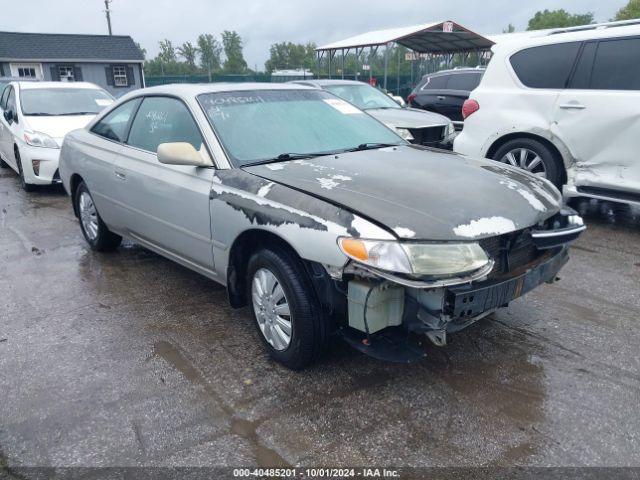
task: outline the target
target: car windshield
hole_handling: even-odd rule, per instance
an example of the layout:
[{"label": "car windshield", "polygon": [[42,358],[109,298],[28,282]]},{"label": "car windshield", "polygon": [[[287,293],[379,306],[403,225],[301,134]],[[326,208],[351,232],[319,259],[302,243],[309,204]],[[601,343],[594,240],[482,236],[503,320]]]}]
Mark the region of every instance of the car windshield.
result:
[{"label": "car windshield", "polygon": [[91,88],[25,88],[21,90],[20,97],[22,112],[25,116],[46,116],[69,115],[96,114],[113,102],[113,98],[109,94],[102,90]]},{"label": "car windshield", "polygon": [[324,91],[318,90],[256,90],[200,94],[197,99],[235,166],[279,158],[283,159],[340,152],[371,144],[401,144],[406,143],[394,132],[352,105]]},{"label": "car windshield", "polygon": [[369,85],[363,83],[361,84],[347,84],[325,85],[323,88],[364,110],[368,109],[389,108],[401,108],[401,106],[388,96],[379,90]]}]

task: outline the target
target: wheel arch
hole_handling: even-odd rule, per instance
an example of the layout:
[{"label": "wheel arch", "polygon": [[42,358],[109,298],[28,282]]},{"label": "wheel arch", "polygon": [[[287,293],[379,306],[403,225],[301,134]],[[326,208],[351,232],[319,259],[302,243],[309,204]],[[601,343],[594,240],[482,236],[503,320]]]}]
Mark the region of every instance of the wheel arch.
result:
[{"label": "wheel arch", "polygon": [[301,263],[322,306],[327,312],[333,311],[332,303],[333,283],[326,270],[321,264],[303,258],[292,244],[276,233],[263,229],[253,228],[244,231],[234,240],[230,249],[227,263],[226,280],[229,301],[232,308],[240,308],[246,305],[248,300],[246,294],[247,289],[246,280],[248,264],[251,255],[261,248],[268,247],[278,248],[284,250]]},{"label": "wheel arch", "polygon": [[229,251],[226,275],[226,279],[229,301],[233,308],[239,308],[247,305],[246,290],[246,276],[249,258],[256,251],[261,248],[269,246],[286,250],[296,258],[302,261],[301,257],[292,245],[279,235],[268,230],[256,228],[252,228],[244,231],[237,236],[233,242]]},{"label": "wheel arch", "polygon": [[71,200],[75,216],[79,218],[79,213],[77,210],[77,206],[75,200],[75,195],[80,183],[84,181],[82,177],[79,174],[75,173],[71,175],[69,184]]},{"label": "wheel arch", "polygon": [[485,156],[487,158],[492,159],[495,154],[503,145],[512,140],[524,138],[535,140],[541,142],[550,149],[561,168],[562,183],[566,183],[567,179],[567,166],[565,158],[560,149],[553,141],[543,136],[534,133],[521,131],[521,132],[508,133],[494,140],[487,150]]}]

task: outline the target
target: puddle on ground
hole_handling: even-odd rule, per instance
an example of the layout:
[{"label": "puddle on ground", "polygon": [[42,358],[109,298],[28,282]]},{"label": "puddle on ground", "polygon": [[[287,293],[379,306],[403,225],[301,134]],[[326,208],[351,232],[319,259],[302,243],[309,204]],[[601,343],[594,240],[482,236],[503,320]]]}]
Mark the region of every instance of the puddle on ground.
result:
[{"label": "puddle on ground", "polygon": [[252,447],[258,465],[263,468],[274,467],[285,467],[290,466],[276,451],[267,447],[261,443],[256,430],[262,422],[261,420],[253,421],[238,418],[232,408],[228,407],[204,377],[182,353],[176,346],[166,341],[157,341],[153,347],[153,355],[163,359],[183,375],[188,381],[201,387],[210,395],[229,420],[231,432],[245,439]]}]

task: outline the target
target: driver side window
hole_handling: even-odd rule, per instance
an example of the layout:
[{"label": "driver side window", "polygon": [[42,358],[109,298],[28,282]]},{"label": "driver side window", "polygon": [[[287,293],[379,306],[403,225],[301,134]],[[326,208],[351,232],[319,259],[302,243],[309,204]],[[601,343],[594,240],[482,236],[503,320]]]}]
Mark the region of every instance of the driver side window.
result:
[{"label": "driver side window", "polygon": [[116,108],[108,114],[93,127],[91,131],[96,134],[105,138],[119,142],[124,142],[127,129],[130,119],[141,99],[133,99]]},{"label": "driver side window", "polygon": [[146,97],[139,109],[134,120],[126,144],[155,154],[160,143],[179,142],[184,142],[192,144],[196,150],[201,150],[203,142],[200,132],[194,120],[186,106],[178,99],[166,97]]},{"label": "driver side window", "polygon": [[13,116],[13,121],[17,122],[18,117],[16,107],[16,102],[15,89],[11,88],[7,99],[7,103],[5,111],[9,111],[12,112]]},{"label": "driver side window", "polygon": [[2,95],[0,99],[0,109],[5,110],[7,105],[8,96],[10,91],[12,87],[10,86],[6,86],[3,90]]}]

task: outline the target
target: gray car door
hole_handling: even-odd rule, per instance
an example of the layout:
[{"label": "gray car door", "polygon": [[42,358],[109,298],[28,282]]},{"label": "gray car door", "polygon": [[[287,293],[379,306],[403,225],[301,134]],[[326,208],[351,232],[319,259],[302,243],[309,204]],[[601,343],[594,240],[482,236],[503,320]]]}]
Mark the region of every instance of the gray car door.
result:
[{"label": "gray car door", "polygon": [[117,163],[123,147],[123,143],[134,114],[141,100],[134,99],[117,107],[95,124],[88,135],[93,135],[91,141],[83,142],[80,148],[93,161],[84,163],[84,176],[92,195],[98,211],[103,220],[113,231],[120,232],[124,231],[124,222],[127,212],[117,192],[120,182],[116,174]]},{"label": "gray car door", "polygon": [[202,135],[187,106],[180,99],[163,96],[149,96],[144,98],[131,125],[130,131],[119,159],[116,171],[118,185],[116,193],[126,210],[126,228],[130,236],[142,244],[185,265],[209,276],[214,276],[209,206],[209,195],[214,174],[213,168],[160,164],[156,155],[158,144],[169,142],[189,142],[198,150],[206,149]]}]

